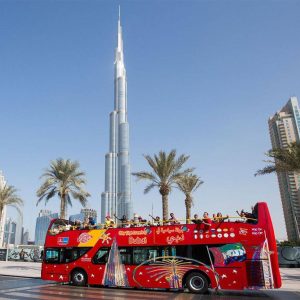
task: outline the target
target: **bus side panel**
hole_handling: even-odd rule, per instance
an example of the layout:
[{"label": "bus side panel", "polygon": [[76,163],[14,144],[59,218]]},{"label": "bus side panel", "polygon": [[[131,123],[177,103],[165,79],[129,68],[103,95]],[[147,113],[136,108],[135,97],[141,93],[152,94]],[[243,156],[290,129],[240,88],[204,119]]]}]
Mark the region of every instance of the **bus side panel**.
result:
[{"label": "bus side panel", "polygon": [[65,271],[65,268],[62,268],[61,265],[56,265],[43,263],[42,265],[41,278],[44,280],[48,280],[62,282],[69,282],[69,275],[67,271]]},{"label": "bus side panel", "polygon": [[266,234],[268,241],[270,256],[271,263],[273,275],[274,284],[274,288],[280,288],[282,284],[280,272],[279,268],[278,257],[276,241],[272,221],[267,204],[268,203],[262,202],[260,203],[259,204],[259,213],[260,219],[264,220],[265,222],[264,227],[266,231]]},{"label": "bus side panel", "polygon": [[246,273],[244,267],[219,267],[215,269],[217,270],[216,271],[219,275],[219,287],[220,289],[239,290],[243,290],[246,286],[246,279],[245,275]]}]

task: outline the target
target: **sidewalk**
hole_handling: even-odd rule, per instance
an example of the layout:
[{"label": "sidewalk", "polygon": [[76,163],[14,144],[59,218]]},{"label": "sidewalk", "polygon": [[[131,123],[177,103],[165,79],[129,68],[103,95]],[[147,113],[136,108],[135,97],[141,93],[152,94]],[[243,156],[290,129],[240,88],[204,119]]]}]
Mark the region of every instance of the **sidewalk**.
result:
[{"label": "sidewalk", "polygon": [[[7,262],[0,261],[0,275],[18,276],[23,277],[40,278],[41,274],[41,263],[27,262],[15,262],[11,261]],[[281,268],[280,270],[282,278],[282,290],[295,291],[300,291],[300,268]]]},{"label": "sidewalk", "polygon": [[300,292],[300,268],[280,268],[280,271],[282,279],[282,289],[291,291],[291,290]]},{"label": "sidewalk", "polygon": [[0,275],[4,275],[13,276],[23,277],[40,278],[41,276],[41,263],[28,262],[24,262],[4,261],[0,261]]}]

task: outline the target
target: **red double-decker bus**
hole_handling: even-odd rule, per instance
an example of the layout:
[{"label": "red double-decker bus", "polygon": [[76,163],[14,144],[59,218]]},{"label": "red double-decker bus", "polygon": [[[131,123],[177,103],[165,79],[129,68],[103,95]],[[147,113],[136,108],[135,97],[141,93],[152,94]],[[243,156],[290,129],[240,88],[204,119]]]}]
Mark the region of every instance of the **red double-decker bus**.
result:
[{"label": "red double-decker bus", "polygon": [[262,202],[256,204],[254,209],[258,220],[252,221],[237,221],[230,218],[222,222],[214,223],[209,226],[203,223],[193,224],[184,224],[122,228],[71,230],[55,233],[54,227],[64,222],[60,220],[52,220],[46,237],[42,267],[42,279],[63,282],[70,282],[75,285],[81,286],[88,285],[100,285],[112,287],[123,287],[181,289],[188,288],[190,292],[199,293],[205,293],[208,288],[237,290],[248,289],[265,289],[280,288],[281,283],[274,232],[270,214],[266,203]]}]

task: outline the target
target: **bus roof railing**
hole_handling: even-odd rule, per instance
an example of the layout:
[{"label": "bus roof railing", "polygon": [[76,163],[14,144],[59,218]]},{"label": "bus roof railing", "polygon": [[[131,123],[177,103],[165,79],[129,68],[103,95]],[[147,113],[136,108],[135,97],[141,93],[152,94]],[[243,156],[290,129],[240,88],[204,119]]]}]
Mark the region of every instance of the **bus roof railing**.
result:
[{"label": "bus roof railing", "polygon": [[[165,220],[137,221],[132,220],[126,221],[120,221],[116,222],[112,220],[110,223],[98,223],[94,225],[80,223],[80,229],[74,222],[65,220],[66,224],[64,225],[58,224],[55,222],[58,220],[63,220],[61,219],[57,219],[51,224],[57,224],[58,226],[58,231],[53,229],[49,230],[50,234],[57,234],[64,231],[74,230],[95,229],[121,228],[141,227],[152,226],[173,225],[198,224],[202,224],[206,218],[200,218],[196,219],[187,219]],[[236,222],[241,222],[243,223],[248,222],[253,224],[257,223],[258,219],[254,218],[235,216],[228,216],[224,217],[214,217],[210,220],[215,224],[220,224],[228,220],[227,222],[230,222],[230,219],[236,219],[235,223]]]}]

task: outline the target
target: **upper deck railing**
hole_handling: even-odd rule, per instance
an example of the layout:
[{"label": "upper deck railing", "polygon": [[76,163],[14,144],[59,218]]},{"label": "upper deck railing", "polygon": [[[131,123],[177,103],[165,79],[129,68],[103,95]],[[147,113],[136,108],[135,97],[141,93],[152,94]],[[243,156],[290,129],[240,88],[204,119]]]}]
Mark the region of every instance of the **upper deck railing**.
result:
[{"label": "upper deck railing", "polygon": [[59,234],[59,233],[71,230],[89,230],[98,229],[121,228],[131,228],[152,226],[175,225],[180,225],[203,224],[209,226],[211,224],[215,224],[217,225],[225,222],[226,223],[230,222],[239,223],[257,224],[258,219],[254,218],[235,216],[228,216],[224,217],[215,217],[210,219],[210,223],[207,223],[208,218],[187,219],[165,220],[159,220],[145,221],[147,220],[139,221],[132,220],[126,221],[120,221],[116,222],[112,220],[108,222],[104,223],[98,223],[94,225],[82,223],[81,224],[77,224],[73,222],[61,219],[53,220],[48,231],[49,234]]}]

